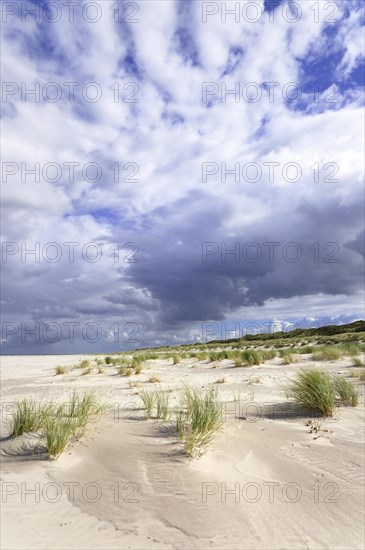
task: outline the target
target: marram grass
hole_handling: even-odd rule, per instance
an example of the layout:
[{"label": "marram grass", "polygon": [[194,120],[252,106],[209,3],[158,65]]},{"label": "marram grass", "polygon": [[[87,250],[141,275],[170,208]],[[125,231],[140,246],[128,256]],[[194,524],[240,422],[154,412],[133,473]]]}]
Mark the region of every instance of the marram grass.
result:
[{"label": "marram grass", "polygon": [[185,385],[183,392],[183,396],[180,410],[177,415],[176,426],[179,439],[183,442],[186,453],[193,457],[198,456],[203,451],[204,447],[210,443],[222,426],[221,413],[221,404],[218,399],[216,391],[212,388],[204,392],[198,389]]}]

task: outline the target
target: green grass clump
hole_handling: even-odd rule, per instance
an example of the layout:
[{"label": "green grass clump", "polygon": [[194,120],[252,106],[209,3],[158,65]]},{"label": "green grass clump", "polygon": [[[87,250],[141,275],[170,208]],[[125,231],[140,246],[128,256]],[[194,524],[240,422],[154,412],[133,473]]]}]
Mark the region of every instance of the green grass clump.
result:
[{"label": "green grass clump", "polygon": [[318,410],[325,416],[332,416],[335,408],[335,391],[332,377],[325,371],[317,369],[301,369],[297,374],[295,379],[289,383],[286,389],[287,396],[292,398],[297,402],[313,410]]},{"label": "green grass clump", "polygon": [[159,383],[161,381],[159,377],[155,375],[152,375],[148,380],[149,383]]},{"label": "green grass clump", "polygon": [[213,388],[203,392],[195,388],[185,386],[183,394],[182,407],[177,416],[176,427],[179,438],[184,444],[186,452],[191,456],[195,456],[201,453],[204,447],[211,442],[217,431],[222,427],[221,414],[221,405]]},{"label": "green grass clump", "polygon": [[305,346],[301,348],[299,352],[302,354],[312,354],[314,350],[315,349],[311,346],[309,346],[305,345]]},{"label": "green grass clump", "polygon": [[85,368],[85,369],[82,373],[83,377],[85,375],[90,375],[92,372],[92,367],[88,366],[90,367]]},{"label": "green grass clump", "polygon": [[341,350],[338,347],[334,346],[323,346],[319,348],[313,353],[312,358],[315,361],[330,361],[339,360],[342,356]]},{"label": "green grass clump", "polygon": [[155,394],[156,407],[157,411],[156,414],[156,418],[166,421],[168,420],[170,415],[169,410],[169,404],[170,394],[168,393],[159,392]]},{"label": "green grass clump", "polygon": [[333,382],[334,380],[334,387],[336,395],[338,396],[340,400],[346,402],[351,403],[352,406],[356,406],[359,400],[359,396],[357,391],[353,384],[342,376],[334,376]]},{"label": "green grass clump", "polygon": [[74,430],[78,439],[85,434],[87,424],[92,421],[101,416],[101,414],[106,410],[106,405],[101,403],[97,398],[93,392],[88,392],[81,395],[78,394],[74,391],[69,401],[61,405],[57,412],[57,416],[71,418],[74,420]]},{"label": "green grass clump", "polygon": [[175,365],[180,363],[181,361],[181,356],[177,354],[174,354],[172,360],[173,358],[173,364]]},{"label": "green grass clump", "polygon": [[132,359],[132,361],[131,365],[133,369],[137,368],[138,367],[142,364],[142,361],[140,357],[136,356],[135,355]]},{"label": "green grass clump", "polygon": [[262,352],[261,351],[262,357],[264,361],[273,359],[277,357],[277,352],[274,350],[266,350]]},{"label": "green grass clump", "polygon": [[143,390],[139,392],[139,396],[141,399],[146,410],[146,416],[149,420],[152,416],[153,407],[155,402],[156,396],[157,395],[153,392],[148,391],[150,390]]},{"label": "green grass clump", "polygon": [[11,434],[15,436],[21,435],[24,433],[41,431],[46,441],[47,449],[49,458],[56,459],[64,450],[72,437],[78,440],[86,433],[87,426],[89,422],[93,421],[104,412],[106,405],[102,404],[98,401],[93,393],[87,393],[82,396],[77,395],[75,391],[71,397],[69,402],[65,402],[58,406],[52,403],[47,403],[41,406],[31,400],[24,400],[16,404],[16,408],[14,412],[11,424]]},{"label": "green grass clump", "polygon": [[346,342],[337,347],[339,347],[343,355],[356,356],[361,351],[361,347],[358,343],[354,342]]},{"label": "green grass clump", "polygon": [[15,403],[15,409],[12,416],[10,428],[10,434],[13,436],[19,436],[25,433],[34,433],[40,430],[44,423],[47,413],[47,406],[38,404],[33,399],[24,399]]},{"label": "green grass clump", "polygon": [[46,441],[48,455],[50,459],[57,459],[67,446],[75,430],[76,422],[71,418],[63,418],[51,417],[47,419],[44,428],[44,434]]},{"label": "green grass clump", "polygon": [[359,367],[363,366],[363,364],[360,358],[355,356],[355,357],[352,358],[352,362],[353,366],[358,367]]},{"label": "green grass clump", "polygon": [[118,374],[121,376],[125,376],[129,377],[133,375],[134,373],[134,369],[131,367],[120,366],[118,370]]},{"label": "green grass clump", "polygon": [[55,374],[58,375],[62,375],[67,373],[67,369],[66,368],[61,366],[57,366],[56,369],[56,370]]},{"label": "green grass clump", "polygon": [[290,353],[283,355],[283,364],[286,365],[290,364],[294,362],[294,358],[292,354]]},{"label": "green grass clump", "polygon": [[316,369],[303,369],[297,373],[296,379],[292,381],[286,389],[288,397],[294,398],[297,402],[302,404],[311,409],[320,411],[325,416],[332,416],[334,411],[336,398],[341,401],[349,403],[353,406],[357,405],[359,400],[359,396],[358,392],[352,383],[342,376],[338,375],[332,376],[324,370]]},{"label": "green grass clump", "polygon": [[159,355],[156,353],[149,353],[147,354],[146,355],[145,361],[146,360],[155,360],[159,358]]},{"label": "green grass clump", "polygon": [[79,367],[82,368],[86,369],[88,368],[90,364],[88,360],[83,360],[82,362],[81,360]]},{"label": "green grass clump", "polygon": [[112,357],[110,356],[106,356],[104,360],[106,365],[112,364]]},{"label": "green grass clump", "polygon": [[262,355],[260,351],[254,350],[247,350],[243,352],[242,353],[242,358],[244,363],[250,366],[257,365],[258,365],[263,362],[262,361]]}]

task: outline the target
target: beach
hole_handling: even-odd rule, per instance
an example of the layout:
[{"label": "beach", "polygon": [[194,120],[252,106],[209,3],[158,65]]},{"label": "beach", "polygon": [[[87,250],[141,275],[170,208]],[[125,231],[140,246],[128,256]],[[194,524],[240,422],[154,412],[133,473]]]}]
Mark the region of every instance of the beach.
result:
[{"label": "beach", "polygon": [[[91,374],[83,375],[78,365],[83,359],[93,363],[95,356],[25,356],[1,357],[3,414],[2,419],[2,547],[7,549],[74,548],[153,549],[178,548],[277,549],[362,548],[363,533],[364,465],[363,461],[364,409],[362,402],[355,407],[340,407],[332,418],[324,419],[310,413],[304,414],[286,398],[283,385],[300,366],[311,364],[310,358],[301,355],[298,362],[285,366],[279,357],[250,368],[234,368],[230,359],[212,363],[189,358],[174,366],[171,359],[149,360],[141,375],[120,376],[116,367],[110,364],[99,374],[95,367]],[[25,397],[40,401],[65,402],[74,390],[81,393],[93,390],[108,406],[106,412],[94,422],[83,439],[70,445],[57,460],[49,460],[42,452],[32,451],[35,435],[27,434],[10,439],[8,424],[12,403]],[[174,421],[147,420],[138,394],[142,386],[170,392],[170,408],[177,407],[184,382],[203,389],[213,385],[224,405],[223,427],[201,456],[193,459],[186,454],[174,433]],[[345,358],[316,366],[334,373],[350,374],[351,361]],[[55,366],[66,366],[67,374],[55,375]],[[158,378],[161,382],[149,383],[151,376]]]}]

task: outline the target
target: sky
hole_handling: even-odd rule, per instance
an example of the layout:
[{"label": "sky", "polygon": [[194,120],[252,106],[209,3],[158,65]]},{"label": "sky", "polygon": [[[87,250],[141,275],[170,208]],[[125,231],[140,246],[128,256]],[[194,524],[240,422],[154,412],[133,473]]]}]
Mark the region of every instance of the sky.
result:
[{"label": "sky", "polygon": [[364,318],[364,162],[364,10],[362,1],[305,1],[203,2],[199,0],[34,2],[2,1],[2,297],[1,353],[105,353],[149,346],[199,342],[253,333],[345,323]]}]

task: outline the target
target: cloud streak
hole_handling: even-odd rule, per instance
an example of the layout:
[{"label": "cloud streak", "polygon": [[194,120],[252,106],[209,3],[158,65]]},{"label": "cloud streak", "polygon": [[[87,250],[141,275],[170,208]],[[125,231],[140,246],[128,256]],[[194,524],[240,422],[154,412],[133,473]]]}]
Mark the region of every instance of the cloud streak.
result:
[{"label": "cloud streak", "polygon": [[[300,16],[286,2],[271,4],[255,1],[260,18],[254,23],[255,12],[245,12],[241,1],[239,14],[224,15],[222,2],[138,2],[126,3],[100,2],[101,18],[93,23],[87,20],[99,12],[76,9],[72,23],[64,5],[59,22],[47,22],[53,9],[43,1],[37,22],[36,17],[8,9],[3,26],[3,142],[2,189],[3,215],[3,318],[7,324],[2,353],[30,350],[44,352],[108,350],[199,339],[202,322],[246,319],[290,321],[308,317],[324,322],[329,318],[361,318],[360,299],[363,287],[363,82],[360,76],[363,63],[361,2],[351,1],[328,12],[310,10],[307,2],[298,2]],[[73,343],[64,331],[56,342],[22,337],[21,324],[71,322],[80,323]],[[82,326],[99,322],[103,335],[93,344],[82,336]],[[138,327],[137,342],[129,342],[130,324]],[[205,243],[211,243],[211,254],[204,259]],[[93,262],[93,252],[100,250],[101,256]],[[24,9],[34,9],[34,2],[27,2]],[[119,338],[112,336],[117,322]],[[51,260],[60,248],[61,258]]]}]

